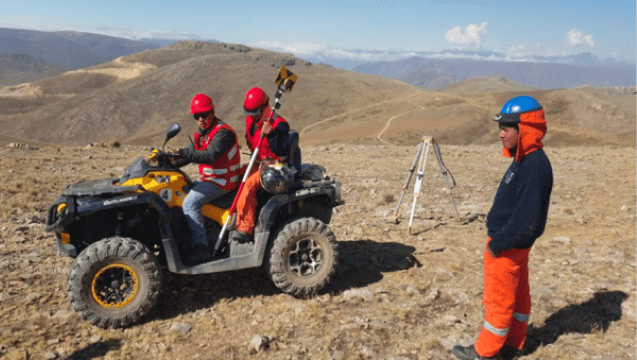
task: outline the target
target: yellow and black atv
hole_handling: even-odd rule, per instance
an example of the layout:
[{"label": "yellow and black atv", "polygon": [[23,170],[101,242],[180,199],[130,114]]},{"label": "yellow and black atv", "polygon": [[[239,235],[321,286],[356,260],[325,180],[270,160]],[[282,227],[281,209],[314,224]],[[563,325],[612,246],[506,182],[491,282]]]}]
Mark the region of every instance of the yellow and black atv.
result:
[{"label": "yellow and black atv", "polygon": [[[67,293],[73,308],[83,319],[98,327],[122,327],[137,321],[149,311],[156,301],[162,285],[163,270],[181,274],[206,274],[264,266],[277,288],[298,297],[311,296],[326,285],[334,272],[338,254],[338,246],[334,235],[328,226],[334,207],[342,204],[340,182],[327,176],[321,166],[304,164],[296,176],[292,187],[284,193],[272,194],[261,191],[258,198],[258,218],[252,243],[234,243],[223,236],[222,243],[212,261],[190,267],[183,265],[182,258],[189,233],[181,206],[192,185],[189,176],[171,162],[171,154],[165,152],[161,150],[153,150],[148,158],[140,157],[119,177],[78,183],[67,186],[49,209],[46,230],[55,232],[58,249],[63,254],[75,258],[68,280]],[[215,244],[235,196],[236,190],[202,207],[210,245]],[[168,128],[164,144],[180,132],[179,124],[175,124]],[[298,141],[298,135],[290,153],[294,154]],[[290,162],[299,157],[289,156]]]}]

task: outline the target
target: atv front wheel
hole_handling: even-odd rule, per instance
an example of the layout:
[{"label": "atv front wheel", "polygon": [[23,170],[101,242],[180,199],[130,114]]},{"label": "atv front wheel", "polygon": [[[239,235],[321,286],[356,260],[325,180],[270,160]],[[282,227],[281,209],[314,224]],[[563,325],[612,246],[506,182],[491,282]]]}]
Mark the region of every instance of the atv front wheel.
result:
[{"label": "atv front wheel", "polygon": [[158,261],[145,245],[138,241],[129,238],[113,237],[93,243],[78,255],[74,262],[68,278],[67,293],[73,308],[83,319],[92,324],[104,328],[115,328],[122,327],[137,321],[149,311],[157,300],[161,286],[161,271]]},{"label": "atv front wheel", "polygon": [[320,220],[309,217],[302,217],[290,221],[282,226],[269,252],[267,268],[269,274],[276,287],[287,293],[300,297],[308,297],[314,295],[328,283],[335,270],[338,254],[338,245],[334,235],[328,226]]}]

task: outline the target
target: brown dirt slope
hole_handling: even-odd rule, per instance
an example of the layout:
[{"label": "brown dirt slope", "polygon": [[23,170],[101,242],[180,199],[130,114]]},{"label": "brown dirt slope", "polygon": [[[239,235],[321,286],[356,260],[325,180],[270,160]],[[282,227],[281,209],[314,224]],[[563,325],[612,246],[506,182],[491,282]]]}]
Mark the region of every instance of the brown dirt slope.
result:
[{"label": "brown dirt slope", "polygon": [[[302,144],[315,144],[341,142],[365,144],[415,144],[424,136],[434,136],[440,143],[457,144],[491,144],[497,142],[497,128],[491,120],[507,100],[517,95],[528,95],[537,98],[545,109],[548,123],[548,133],[544,142],[552,146],[609,144],[635,146],[636,110],[637,106],[633,88],[584,88],[551,90],[513,89],[506,91],[467,92],[465,87],[457,85],[462,91],[450,91],[438,92],[422,91],[379,104],[375,107],[368,107],[328,118],[303,129]],[[470,88],[481,88],[477,80],[471,80]],[[487,78],[485,87],[489,87],[493,80]]]},{"label": "brown dirt slope", "polygon": [[[276,89],[274,81],[280,66],[284,65],[301,77],[293,92],[283,95],[281,113],[298,128],[350,109],[363,107],[375,102],[395,98],[414,90],[413,86],[379,77],[352,73],[322,65],[313,65],[290,55],[224,43],[183,42],[158,50],[150,50],[116,59],[107,63],[39,81],[19,89],[0,89],[0,125],[5,135],[69,144],[80,144],[114,138],[124,142],[150,144],[159,141],[169,123],[180,122],[189,134],[196,127],[188,113],[190,100],[195,94],[201,92],[209,94],[216,104],[218,116],[232,125],[239,131],[243,130],[242,103],[245,92],[253,86],[260,86],[273,96]],[[184,136],[181,141],[188,142]]]},{"label": "brown dirt slope", "polygon": [[395,80],[346,71],[319,64],[314,65],[293,56],[235,44],[185,41],[156,50],[149,50],[118,58],[110,62],[27,84],[0,88],[0,134],[23,139],[70,145],[82,145],[92,142],[117,141],[127,144],[159,145],[167,125],[177,122],[185,129],[174,143],[183,146],[196,126],[188,113],[190,98],[200,91],[209,94],[215,102],[218,116],[236,129],[242,140],[244,132],[242,102],[245,91],[254,86],[260,86],[272,96],[276,89],[273,81],[281,64],[300,76],[293,91],[283,95],[280,113],[301,133],[301,145],[344,143],[376,145],[383,144],[416,144],[422,136],[433,136],[444,144],[491,144],[497,142],[497,129],[490,119],[511,96],[526,94],[536,97],[546,109],[549,132],[545,140],[548,145],[606,144],[635,145],[636,107],[634,88],[582,88],[551,90],[540,90],[500,77],[476,78],[452,85],[442,91],[429,91]]},{"label": "brown dirt slope", "polygon": [[491,92],[514,91],[528,91],[539,90],[539,88],[508,79],[502,76],[491,76],[489,77],[478,77],[455,83],[440,89],[440,91],[449,92]]}]

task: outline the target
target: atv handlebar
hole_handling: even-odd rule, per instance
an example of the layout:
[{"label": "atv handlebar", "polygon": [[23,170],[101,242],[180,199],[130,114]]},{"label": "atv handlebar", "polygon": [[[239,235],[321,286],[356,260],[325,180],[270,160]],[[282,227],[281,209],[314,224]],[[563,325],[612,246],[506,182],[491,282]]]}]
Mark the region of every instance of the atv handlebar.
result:
[{"label": "atv handlebar", "polygon": [[176,166],[173,161],[182,157],[179,153],[170,153],[157,149],[152,149],[148,159],[151,161],[157,161],[158,167],[163,167],[180,168],[180,166]]}]

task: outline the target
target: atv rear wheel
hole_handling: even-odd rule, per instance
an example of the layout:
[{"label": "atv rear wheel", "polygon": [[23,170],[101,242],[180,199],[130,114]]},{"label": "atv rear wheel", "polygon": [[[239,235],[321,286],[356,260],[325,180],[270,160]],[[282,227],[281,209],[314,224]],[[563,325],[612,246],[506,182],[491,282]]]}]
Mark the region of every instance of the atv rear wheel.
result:
[{"label": "atv rear wheel", "polygon": [[309,217],[303,217],[294,219],[282,225],[271,247],[268,258],[267,271],[276,287],[287,293],[300,297],[308,297],[314,295],[328,283],[335,270],[338,254],[338,245],[334,235],[328,226],[320,220]]},{"label": "atv rear wheel", "polygon": [[115,328],[122,327],[137,321],[149,311],[156,301],[160,291],[162,274],[158,261],[145,245],[138,241],[129,238],[113,237],[93,243],[80,253],[74,262],[68,278],[67,293],[73,309],[85,320],[94,325],[104,328]]}]

